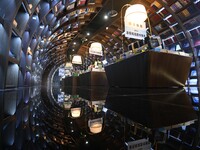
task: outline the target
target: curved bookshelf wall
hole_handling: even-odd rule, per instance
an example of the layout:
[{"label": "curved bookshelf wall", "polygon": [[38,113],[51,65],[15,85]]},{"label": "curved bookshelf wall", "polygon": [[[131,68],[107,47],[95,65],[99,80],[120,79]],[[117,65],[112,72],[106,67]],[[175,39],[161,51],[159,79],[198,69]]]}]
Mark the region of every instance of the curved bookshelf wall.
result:
[{"label": "curved bookshelf wall", "polygon": [[17,87],[18,83],[18,76],[19,68],[18,64],[17,64],[10,62],[9,62],[7,67],[6,82],[6,88],[13,88]]},{"label": "curved bookshelf wall", "polygon": [[10,1],[6,0],[1,0],[0,3],[0,17],[2,17],[4,21],[5,20],[7,22],[12,22],[14,17],[15,17],[16,14],[18,10],[19,5],[21,4],[21,0],[8,0]]},{"label": "curved bookshelf wall", "polygon": [[[64,53],[60,52],[56,53],[58,49],[67,49],[67,46],[60,46],[56,49],[55,45],[61,44],[55,42],[57,38],[63,39],[62,44],[67,37],[70,42],[81,27],[85,26],[101,7],[102,7],[103,1],[99,0],[76,0],[68,1],[56,0],[52,1],[38,0],[0,0],[0,7],[0,76],[1,76],[0,89],[11,87],[21,87],[31,83],[36,79],[36,75],[32,76],[28,79],[26,77],[29,73],[32,75],[34,70],[36,74],[44,69],[51,63],[58,64],[65,60],[61,57]],[[148,9],[148,13],[152,26],[153,30],[156,34],[160,35],[166,48],[175,51],[183,51],[189,53],[194,56],[193,62],[190,73],[190,78],[187,83],[191,86],[198,86],[199,59],[200,55],[200,18],[198,15],[200,11],[200,2],[198,1],[184,0],[167,0],[161,1],[158,0],[154,1],[149,1],[152,5]],[[120,45],[115,43],[120,43],[122,37],[118,22],[114,22],[111,26],[114,27],[99,35],[99,40],[102,39],[102,43],[111,49],[117,47],[114,51],[118,52]],[[17,77],[12,86],[7,79],[11,77],[9,73],[16,69],[13,65],[18,66]],[[133,41],[129,39],[123,41],[126,46]],[[54,54],[59,59],[54,59]],[[52,41],[52,44],[47,44]]]},{"label": "curved bookshelf wall", "polygon": [[0,89],[4,88],[5,81],[6,77],[7,67],[6,68],[7,64],[7,60],[8,62],[7,58],[9,46],[9,33],[0,22],[0,36],[1,34],[0,39],[0,78],[1,76],[0,81]]},{"label": "curved bookshelf wall", "polygon": [[20,53],[22,48],[22,44],[21,39],[19,36],[16,36],[12,34],[11,41],[10,49],[9,53],[9,57],[13,57],[15,59],[19,61],[20,59]]}]

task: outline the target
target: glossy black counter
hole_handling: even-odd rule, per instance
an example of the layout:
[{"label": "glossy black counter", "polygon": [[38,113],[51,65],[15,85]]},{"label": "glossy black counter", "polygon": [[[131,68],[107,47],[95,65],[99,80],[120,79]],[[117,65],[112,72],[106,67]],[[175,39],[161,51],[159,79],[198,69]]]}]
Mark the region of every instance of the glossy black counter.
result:
[{"label": "glossy black counter", "polygon": [[65,77],[64,82],[65,85],[70,86],[78,86],[79,84],[79,77],[77,76],[71,76],[69,77]]},{"label": "glossy black counter", "polygon": [[[167,143],[169,139],[179,140],[178,145],[173,143],[174,149],[179,149],[186,145],[183,143],[189,143],[184,150],[194,150],[190,143],[197,143],[194,147],[198,147],[199,134],[198,132],[200,128],[198,121],[198,117],[199,111],[195,111],[193,108],[191,95],[183,89],[151,89],[113,88],[107,89],[102,86],[94,87],[90,86],[88,87],[76,87],[66,88],[65,92],[55,87],[51,90],[47,90],[39,87],[14,90],[0,92],[0,128],[0,149],[71,149],[99,149],[103,150],[110,149],[118,149],[127,150],[126,143],[136,141],[142,139],[148,139],[152,144],[152,148],[155,149],[154,143]],[[103,119],[102,132],[95,134],[91,133],[88,124],[88,119],[95,119],[100,117]],[[80,107],[81,111],[80,117],[74,118],[71,116],[70,109],[66,109],[62,104],[66,102],[72,102],[71,108]],[[184,135],[184,139],[180,138]],[[74,94],[69,96],[69,93]]]},{"label": "glossy black counter", "polygon": [[192,58],[188,56],[184,56],[176,54],[160,52],[151,51],[148,51],[141,53],[113,64],[106,66],[105,69],[108,82],[110,87],[167,87],[182,87],[184,86],[189,73],[190,67],[191,61],[192,63]]},{"label": "glossy black counter", "polygon": [[152,129],[159,128],[172,128],[177,126],[188,122],[189,124],[197,120],[197,116],[192,106],[191,101],[184,89],[130,89],[114,88],[110,88],[107,96],[105,105],[107,108],[125,116],[131,120],[134,120],[135,122]]},{"label": "glossy black counter", "polygon": [[95,71],[90,71],[92,72],[87,72],[79,75],[79,78],[80,86],[106,86],[108,85],[107,80],[107,78],[105,72]]}]

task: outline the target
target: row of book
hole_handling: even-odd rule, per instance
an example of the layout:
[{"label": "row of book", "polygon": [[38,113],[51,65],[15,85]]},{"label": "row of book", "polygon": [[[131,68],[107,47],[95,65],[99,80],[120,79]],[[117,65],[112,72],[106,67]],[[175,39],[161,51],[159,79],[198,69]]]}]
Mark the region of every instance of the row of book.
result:
[{"label": "row of book", "polygon": [[190,5],[190,6],[183,10],[179,13],[178,12],[178,17],[182,20],[184,21],[185,20],[189,17],[193,15],[198,12],[198,11],[194,5]]},{"label": "row of book", "polygon": [[179,2],[181,5],[186,6],[189,2],[190,4],[191,0],[177,0],[179,1],[173,0],[163,0],[163,2],[167,4],[169,6],[173,5],[175,2]]}]

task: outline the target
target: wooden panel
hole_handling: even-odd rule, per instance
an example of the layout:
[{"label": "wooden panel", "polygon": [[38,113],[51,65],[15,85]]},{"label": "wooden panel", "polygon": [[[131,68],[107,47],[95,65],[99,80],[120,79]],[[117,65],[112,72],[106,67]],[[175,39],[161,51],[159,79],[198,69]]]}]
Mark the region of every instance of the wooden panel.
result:
[{"label": "wooden panel", "polygon": [[75,77],[77,76],[73,77],[66,77],[65,80],[65,86],[78,86],[79,84],[79,77]]},{"label": "wooden panel", "polygon": [[80,77],[80,86],[106,86],[108,85],[106,76],[105,72],[86,72],[88,73],[81,74]]},{"label": "wooden panel", "polygon": [[178,55],[168,53],[164,53],[154,52],[152,53],[150,53],[148,61],[150,71],[149,69],[149,76],[148,74],[149,79],[147,80],[149,81],[148,83],[150,87],[166,87],[179,86],[183,87],[184,86],[189,74],[190,67],[192,60],[192,58]]},{"label": "wooden panel", "polygon": [[145,87],[147,84],[148,75],[147,72],[147,57],[148,57],[147,53],[143,53],[141,54],[133,56],[135,57],[128,58],[124,60],[111,65],[105,67],[105,69],[109,85],[109,86],[116,87]]},{"label": "wooden panel", "polygon": [[187,56],[183,56],[176,54],[166,53],[160,52],[148,51],[143,53],[142,53],[126,59],[122,61],[116,63],[105,67],[106,74],[108,79],[109,85],[113,87],[182,87],[184,86],[189,73],[190,67],[192,60],[192,58]]}]

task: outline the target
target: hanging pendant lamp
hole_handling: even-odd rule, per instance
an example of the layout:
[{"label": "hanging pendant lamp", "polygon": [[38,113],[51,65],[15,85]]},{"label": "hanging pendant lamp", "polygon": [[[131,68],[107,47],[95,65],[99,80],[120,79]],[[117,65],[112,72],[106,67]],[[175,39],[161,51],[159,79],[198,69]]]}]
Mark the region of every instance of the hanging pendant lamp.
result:
[{"label": "hanging pendant lamp", "polygon": [[72,59],[72,64],[76,64],[81,65],[82,63],[82,59],[80,55],[74,55]]},{"label": "hanging pendant lamp", "polygon": [[136,4],[134,5],[130,5],[132,6],[128,7],[125,13],[125,20],[129,21],[140,22],[144,22],[147,18],[147,13],[145,7],[141,4]]},{"label": "hanging pendant lamp", "polygon": [[92,43],[89,49],[89,53],[95,55],[103,56],[102,46],[101,43],[97,42],[93,42],[95,43]]}]

